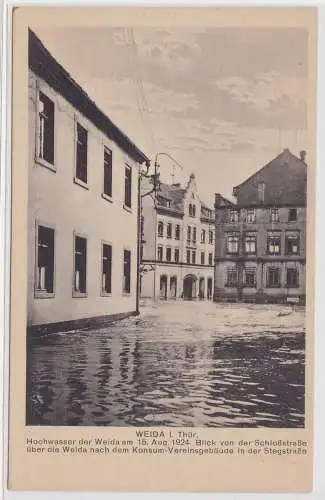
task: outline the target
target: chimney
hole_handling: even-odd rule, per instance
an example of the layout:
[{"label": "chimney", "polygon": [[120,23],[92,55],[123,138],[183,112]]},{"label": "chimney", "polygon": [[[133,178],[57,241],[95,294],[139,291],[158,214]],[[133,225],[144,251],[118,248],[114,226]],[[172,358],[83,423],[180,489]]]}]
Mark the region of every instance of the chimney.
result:
[{"label": "chimney", "polygon": [[301,161],[305,162],[306,156],[306,151],[302,150],[301,152],[300,150],[300,157]]}]

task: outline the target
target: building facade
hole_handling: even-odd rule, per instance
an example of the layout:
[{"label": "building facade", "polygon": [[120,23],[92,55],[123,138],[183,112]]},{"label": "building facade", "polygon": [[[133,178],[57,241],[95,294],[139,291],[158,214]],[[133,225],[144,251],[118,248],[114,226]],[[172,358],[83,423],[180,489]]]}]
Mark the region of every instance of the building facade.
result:
[{"label": "building facade", "polygon": [[132,314],[137,311],[138,213],[138,180],[140,164],[150,161],[107,117],[50,54],[33,32],[29,32],[29,157],[28,216],[29,237],[28,246],[28,328],[33,329],[65,329],[75,325],[88,325],[95,321]]},{"label": "building facade", "polygon": [[220,195],[216,194],[215,203],[216,242],[215,247],[215,277],[214,300],[246,301],[267,303],[272,302],[294,302],[305,303],[306,244],[307,166],[305,162],[305,153],[301,152],[299,159],[286,148],[281,154],[240,185],[235,187],[233,193],[236,198],[236,203],[223,203]]},{"label": "building facade", "polygon": [[[156,197],[143,197],[142,206],[142,267],[144,271],[141,277],[141,297],[159,299],[213,299],[213,262],[215,231],[213,210],[208,208],[200,199],[194,175],[192,173],[184,189],[179,183],[170,185],[161,183]],[[150,182],[144,182],[142,186],[142,194],[150,189]]]}]

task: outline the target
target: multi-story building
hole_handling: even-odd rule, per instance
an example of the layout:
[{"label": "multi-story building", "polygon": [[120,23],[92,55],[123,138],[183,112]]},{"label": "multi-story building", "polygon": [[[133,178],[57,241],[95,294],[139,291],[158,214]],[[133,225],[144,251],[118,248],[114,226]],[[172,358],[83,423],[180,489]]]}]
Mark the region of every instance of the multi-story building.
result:
[{"label": "multi-story building", "polygon": [[[212,299],[213,293],[213,262],[215,229],[214,224],[214,212],[205,205],[200,199],[194,175],[192,173],[184,189],[180,184],[170,184],[161,183],[159,191],[155,197],[144,197],[142,203],[143,236],[142,249],[142,266],[146,272],[143,273],[141,280],[141,297],[146,298],[157,298]],[[142,192],[150,190],[150,181],[143,183]]]},{"label": "multi-story building", "polygon": [[286,148],[281,154],[233,190],[236,201],[233,205],[220,202],[220,195],[216,194],[215,205],[216,240],[215,247],[215,276],[214,301],[223,300],[269,302],[297,302],[304,303],[305,299],[306,233],[306,216],[307,166],[305,162],[305,152],[301,152],[299,159]]},{"label": "multi-story building", "polygon": [[28,213],[29,240],[28,245],[28,327],[34,329],[63,329],[91,324],[98,319],[101,323],[107,318],[123,316],[137,312],[138,217],[139,197],[138,181],[140,164],[149,163],[148,159],[131,141],[96,105],[58,62],[51,55],[34,33],[29,32],[29,162]]}]

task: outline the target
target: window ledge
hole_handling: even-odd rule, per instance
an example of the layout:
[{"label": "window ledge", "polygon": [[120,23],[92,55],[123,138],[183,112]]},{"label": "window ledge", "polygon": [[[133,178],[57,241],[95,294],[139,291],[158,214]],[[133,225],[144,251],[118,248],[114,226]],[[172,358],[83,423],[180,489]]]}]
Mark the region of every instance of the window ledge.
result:
[{"label": "window ledge", "polygon": [[105,193],[101,193],[101,197],[105,200],[111,203],[113,203],[113,201],[112,196],[110,196]]},{"label": "window ledge", "polygon": [[122,296],[126,297],[130,297],[131,295],[131,291],[129,292],[123,291],[122,294]]},{"label": "window ledge", "polygon": [[126,212],[131,213],[132,213],[132,208],[124,204],[123,203],[123,208]]},{"label": "window ledge", "polygon": [[39,299],[50,299],[55,298],[55,294],[54,292],[50,292],[50,293],[46,291],[39,290],[35,290],[34,294],[34,298]]},{"label": "window ledge", "polygon": [[101,297],[112,297],[112,293],[110,292],[106,292],[102,290],[100,294]]},{"label": "window ledge", "polygon": [[89,188],[88,184],[76,177],[74,177],[73,182],[83,188],[87,190],[89,190]]},{"label": "window ledge", "polygon": [[73,291],[73,295],[72,293],[73,298],[86,298],[88,297],[88,293],[87,292],[85,293],[81,292]]},{"label": "window ledge", "polygon": [[48,162],[44,159],[40,157],[36,156],[38,157],[35,157],[35,163],[48,169],[52,171],[52,172],[56,172],[57,170],[55,165]]},{"label": "window ledge", "polygon": [[294,289],[300,288],[300,285],[298,284],[294,285],[288,284],[286,282],[285,287],[285,288]]}]

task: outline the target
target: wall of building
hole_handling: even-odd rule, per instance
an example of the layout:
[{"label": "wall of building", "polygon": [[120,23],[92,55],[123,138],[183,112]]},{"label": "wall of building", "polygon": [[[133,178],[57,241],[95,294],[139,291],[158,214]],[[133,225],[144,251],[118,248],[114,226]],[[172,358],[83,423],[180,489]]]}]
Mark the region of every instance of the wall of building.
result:
[{"label": "wall of building", "polygon": [[[43,81],[30,72],[29,77],[29,129],[30,157],[28,215],[28,325],[42,324],[105,315],[132,312],[136,309],[137,258],[137,192],[138,166],[117,147],[90,123],[81,116],[59,95],[55,92]],[[51,298],[36,298],[34,293],[36,266],[36,222],[55,228],[55,274],[54,293]],[[55,172],[35,161],[35,150],[37,131],[37,86],[55,103]],[[73,297],[74,232],[87,237],[87,297],[77,298]],[[88,184],[86,188],[74,182],[75,170],[75,117],[88,129]],[[112,292],[110,296],[101,296],[101,247],[102,241],[112,244]],[[111,149],[113,154],[113,184],[111,200],[104,199],[101,195],[103,191],[103,151],[104,145]],[[122,290],[123,270],[123,248],[131,249],[131,294],[124,295]],[[124,168],[125,162],[132,167],[132,211],[124,210]]]},{"label": "wall of building", "polygon": [[[215,275],[215,299],[225,298],[240,299],[258,298],[262,300],[276,300],[286,301],[288,297],[299,297],[304,301],[305,291],[306,228],[306,207],[278,207],[279,218],[277,222],[271,222],[271,209],[266,207],[259,207],[255,209],[256,219],[254,223],[247,223],[247,209],[239,207],[239,219],[235,222],[229,222],[229,209],[223,208],[216,208],[216,235],[215,256],[216,260]],[[280,235],[280,253],[275,255],[269,254],[267,250],[267,240],[269,232],[275,232]],[[286,235],[291,232],[299,235],[299,253],[290,256],[286,250]],[[252,287],[243,286],[242,274],[246,268],[256,268],[256,286]],[[256,235],[256,253],[252,255],[245,253],[244,239],[247,232]],[[268,270],[270,267],[279,269],[280,275],[280,285],[276,287],[269,287],[267,281]],[[297,268],[299,277],[299,286],[288,287],[286,281],[286,269]],[[239,252],[235,255],[230,254],[227,250],[227,238],[230,234],[239,236]],[[228,269],[237,269],[239,274],[239,282],[237,287],[227,287],[227,275]],[[296,208],[297,217],[296,221],[289,221],[289,208]]]},{"label": "wall of building", "polygon": [[[144,221],[144,235],[143,262],[147,270],[142,277],[141,294],[143,298],[163,297],[170,298],[179,298],[183,296],[184,279],[187,275],[191,275],[193,280],[193,298],[199,298],[199,281],[204,278],[204,285],[203,296],[207,299],[207,278],[213,279],[214,236],[215,228],[213,219],[208,221],[201,218],[201,204],[194,180],[191,176],[183,202],[183,210],[178,212],[170,208],[155,208],[150,197],[143,199],[142,206]],[[196,227],[196,241],[187,242],[187,226]],[[161,276],[165,276],[167,280],[167,293],[161,291]],[[170,280],[174,276],[177,281],[177,289],[170,291]],[[189,204],[195,204],[196,208],[194,217],[189,214]],[[163,223],[163,235],[158,234],[158,222]],[[171,238],[167,236],[167,224],[172,224]],[[167,262],[166,253],[168,247],[171,251],[171,260]],[[206,233],[205,242],[201,242],[201,232],[203,228]],[[179,263],[175,262],[175,249],[179,249]],[[161,262],[158,259],[158,250],[161,246],[163,254]],[[179,239],[176,239],[176,225],[180,226]],[[191,262],[187,262],[187,250],[190,250]],[[196,253],[196,261],[192,264],[192,252]],[[145,180],[142,192],[147,190],[148,184]],[[213,240],[209,243],[209,231],[212,231]],[[201,264],[201,252],[205,255],[204,264]],[[212,257],[209,265],[209,253]]]}]

